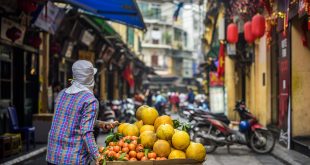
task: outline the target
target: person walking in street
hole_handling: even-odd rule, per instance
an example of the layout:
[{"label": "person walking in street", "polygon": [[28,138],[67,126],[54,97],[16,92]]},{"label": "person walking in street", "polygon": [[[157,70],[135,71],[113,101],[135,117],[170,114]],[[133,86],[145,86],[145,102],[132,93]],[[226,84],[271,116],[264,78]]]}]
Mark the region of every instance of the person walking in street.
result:
[{"label": "person walking in street", "polygon": [[153,96],[153,94],[151,90],[149,89],[147,89],[146,92],[145,97],[146,95],[146,101],[147,105],[151,107],[153,104],[152,100]]},{"label": "person walking in street", "polygon": [[155,107],[158,111],[160,115],[163,115],[164,113],[164,105],[166,101],[166,99],[161,95],[160,91],[157,91],[155,101]]},{"label": "person walking in street", "polygon": [[58,95],[55,102],[55,107],[53,121],[48,136],[47,152],[46,161],[50,164],[89,164],[94,159],[97,165],[102,158],[98,152],[98,148],[95,142],[93,131],[94,124],[102,128],[108,129],[115,126],[117,122],[108,125],[101,121],[96,121],[97,112],[99,107],[98,102],[93,93],[94,83],[94,76],[97,71],[89,61],[79,60],[72,65],[73,80],[71,86],[62,90]]},{"label": "person walking in street", "polygon": [[191,104],[194,104],[195,100],[195,95],[192,89],[190,88],[189,87],[189,92],[187,97],[187,101]]},{"label": "person walking in street", "polygon": [[176,92],[173,92],[170,97],[170,102],[172,107],[171,110],[174,114],[175,113],[178,111],[177,107],[178,101],[179,103],[179,98]]}]

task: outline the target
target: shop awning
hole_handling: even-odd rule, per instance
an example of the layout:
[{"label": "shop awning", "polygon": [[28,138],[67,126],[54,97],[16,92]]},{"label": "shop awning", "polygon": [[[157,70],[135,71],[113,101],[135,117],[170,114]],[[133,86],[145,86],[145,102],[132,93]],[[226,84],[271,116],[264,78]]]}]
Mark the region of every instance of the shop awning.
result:
[{"label": "shop awning", "polygon": [[136,28],[143,30],[147,30],[145,25],[141,14],[137,4],[136,4],[135,0],[64,0],[64,1],[80,8],[87,12],[104,19],[116,22],[130,26]]}]

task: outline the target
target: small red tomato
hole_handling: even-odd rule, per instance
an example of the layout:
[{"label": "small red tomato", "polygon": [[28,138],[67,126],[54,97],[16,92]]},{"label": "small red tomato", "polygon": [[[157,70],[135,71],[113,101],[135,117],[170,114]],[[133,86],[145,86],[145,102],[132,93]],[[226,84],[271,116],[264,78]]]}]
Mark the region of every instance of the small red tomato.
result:
[{"label": "small red tomato", "polygon": [[129,144],[128,143],[124,143],[123,146],[124,147],[128,147]]},{"label": "small red tomato", "polygon": [[115,157],[116,153],[114,151],[110,151],[108,154],[108,157]]},{"label": "small red tomato", "polygon": [[122,152],[127,153],[129,152],[129,148],[128,147],[124,147],[123,149],[122,147]]},{"label": "small red tomato", "polygon": [[116,153],[115,156],[116,159],[119,159],[120,155],[120,153]]},{"label": "small red tomato", "polygon": [[124,143],[123,139],[122,141],[121,139],[118,143],[119,146],[122,147],[123,147]]},{"label": "small red tomato", "polygon": [[155,160],[156,156],[156,153],[154,152],[150,152],[149,154],[148,152],[148,157],[149,159],[154,158]]},{"label": "small red tomato", "polygon": [[144,153],[142,152],[138,152],[137,155],[137,159],[140,160],[141,160],[142,157],[144,157]]},{"label": "small red tomato", "polygon": [[129,150],[134,151],[136,149],[136,145],[134,144],[129,144],[128,146]]},{"label": "small red tomato", "polygon": [[137,140],[133,140],[132,142],[131,140],[131,144],[137,145]]},{"label": "small red tomato", "polygon": [[120,151],[120,147],[118,146],[114,146],[113,149],[116,153]]},{"label": "small red tomato", "polygon": [[110,142],[109,145],[110,146],[115,146],[115,143],[114,142]]},{"label": "small red tomato", "polygon": [[130,151],[129,154],[130,158],[134,158],[133,157],[135,158],[137,155],[136,151]]},{"label": "small red tomato", "polygon": [[102,146],[100,147],[99,148],[99,152],[102,153],[103,152],[105,148]]}]

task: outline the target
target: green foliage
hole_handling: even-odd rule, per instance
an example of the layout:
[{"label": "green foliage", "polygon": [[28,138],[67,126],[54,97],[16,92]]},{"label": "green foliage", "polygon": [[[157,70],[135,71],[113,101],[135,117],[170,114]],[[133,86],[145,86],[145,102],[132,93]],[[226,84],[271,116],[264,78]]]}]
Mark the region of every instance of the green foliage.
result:
[{"label": "green foliage", "polygon": [[190,128],[190,124],[188,123],[183,122],[182,124],[179,120],[173,120],[174,128],[177,129],[182,129],[180,130],[188,132]]},{"label": "green foliage", "polygon": [[107,147],[109,143],[112,142],[116,142],[120,140],[123,136],[123,134],[119,133],[113,133],[113,129],[111,129],[111,130],[108,136],[107,135],[105,142]]}]

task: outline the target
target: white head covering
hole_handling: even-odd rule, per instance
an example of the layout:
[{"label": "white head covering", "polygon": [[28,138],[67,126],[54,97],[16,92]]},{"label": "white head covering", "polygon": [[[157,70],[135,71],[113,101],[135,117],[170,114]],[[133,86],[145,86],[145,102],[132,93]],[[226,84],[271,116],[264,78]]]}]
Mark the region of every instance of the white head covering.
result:
[{"label": "white head covering", "polygon": [[65,92],[71,94],[75,94],[82,91],[86,91],[93,92],[94,82],[94,75],[96,74],[97,70],[97,69],[93,67],[92,63],[88,62],[90,61],[83,60],[79,60],[75,62],[72,67],[73,77],[72,85],[68,88],[67,88]]}]

